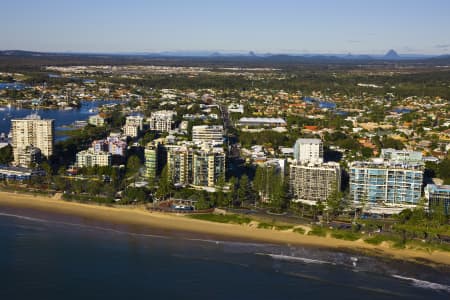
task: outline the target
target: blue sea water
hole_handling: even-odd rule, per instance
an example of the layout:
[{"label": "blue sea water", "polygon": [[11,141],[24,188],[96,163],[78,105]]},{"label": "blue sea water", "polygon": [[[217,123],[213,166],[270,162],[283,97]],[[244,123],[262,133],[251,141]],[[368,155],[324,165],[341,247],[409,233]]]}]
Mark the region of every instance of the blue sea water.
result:
[{"label": "blue sea water", "polygon": [[393,261],[342,252],[336,252],[313,248],[274,245],[261,243],[251,243],[206,237],[165,230],[151,230],[130,226],[110,224],[106,222],[29,210],[0,207],[0,299],[260,299],[450,299],[450,275],[447,268],[438,270],[410,263]]}]

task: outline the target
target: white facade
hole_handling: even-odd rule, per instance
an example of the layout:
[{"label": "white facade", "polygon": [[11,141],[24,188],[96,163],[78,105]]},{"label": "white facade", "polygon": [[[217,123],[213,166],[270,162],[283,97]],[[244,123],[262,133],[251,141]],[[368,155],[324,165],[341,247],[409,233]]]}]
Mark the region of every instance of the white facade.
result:
[{"label": "white facade", "polygon": [[319,139],[312,139],[302,138],[297,140],[294,146],[294,159],[301,163],[309,163],[307,162],[316,163],[323,163],[323,142]]},{"label": "white facade", "polygon": [[417,151],[399,150],[388,148],[384,148],[386,149],[381,149],[381,158],[391,161],[402,162],[408,163],[413,162],[421,162],[423,161],[423,157],[421,152]]},{"label": "white facade", "polygon": [[148,120],[150,125],[150,129],[153,130],[163,132],[169,132],[172,128],[174,122],[173,120],[173,116],[177,113],[173,111],[161,110],[163,111],[159,111],[153,112]]},{"label": "white facade", "polygon": [[17,165],[19,162],[19,155],[25,152],[27,147],[32,146],[39,148],[42,154],[48,158],[53,154],[54,124],[54,120],[42,119],[38,116],[33,115],[23,119],[13,119],[11,128],[12,138],[12,144],[14,156],[14,161]]},{"label": "white facade", "polygon": [[110,153],[102,151],[98,152],[94,151],[94,149],[90,148],[91,149],[81,151],[77,153],[76,158],[76,166],[82,168],[82,167],[105,166],[110,166],[111,164],[111,159],[112,155]]},{"label": "white facade", "polygon": [[209,143],[214,145],[218,145],[223,144],[223,126],[221,125],[200,125],[196,126],[193,126],[192,131],[192,142],[200,144],[205,143]]},{"label": "white facade", "polygon": [[93,115],[95,116],[90,116],[88,122],[90,125],[97,126],[104,126],[105,124],[105,119],[102,117],[98,115]]},{"label": "white facade", "polygon": [[139,127],[135,125],[131,125],[125,124],[122,129],[124,134],[125,135],[133,138],[138,136],[139,132]]},{"label": "white facade", "polygon": [[128,126],[135,126],[139,129],[137,130],[142,130],[143,128],[143,117],[141,116],[127,116],[126,119],[125,125]]},{"label": "white facade", "polygon": [[241,104],[237,104],[233,103],[228,106],[228,112],[233,113],[239,113],[243,114],[244,112],[244,106]]},{"label": "white facade", "polygon": [[295,164],[290,166],[290,189],[293,196],[293,202],[302,202],[314,205],[320,200],[325,204],[328,198],[334,190],[340,190],[341,180],[341,170],[339,164],[334,162],[328,162],[330,163],[314,164],[310,163],[304,164]]}]

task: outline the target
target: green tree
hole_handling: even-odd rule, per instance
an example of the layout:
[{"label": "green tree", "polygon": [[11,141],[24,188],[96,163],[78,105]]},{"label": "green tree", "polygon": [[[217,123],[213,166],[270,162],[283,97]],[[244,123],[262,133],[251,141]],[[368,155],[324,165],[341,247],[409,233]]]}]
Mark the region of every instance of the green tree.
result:
[{"label": "green tree", "polygon": [[9,164],[13,159],[13,153],[11,144],[6,146],[0,149],[0,164]]},{"label": "green tree", "polygon": [[228,205],[234,205],[234,202],[237,197],[236,187],[238,182],[237,178],[233,177],[231,177],[229,181],[229,191],[227,194],[227,199]]},{"label": "green tree", "polygon": [[332,186],[331,192],[328,196],[326,202],[327,208],[328,208],[327,212],[328,212],[330,218],[333,219],[340,213],[343,205],[343,194],[338,190],[337,185],[335,182]]},{"label": "green tree", "polygon": [[238,201],[238,205],[242,206],[242,204],[250,200],[249,197],[249,181],[248,176],[244,174],[241,177],[239,180],[239,186],[237,192]]},{"label": "green tree", "polygon": [[362,155],[364,158],[368,158],[372,157],[373,153],[373,150],[370,148],[366,147],[362,147],[361,151]]},{"label": "green tree", "polygon": [[221,206],[225,206],[226,204],[224,192],[223,190],[225,185],[225,176],[223,175],[219,177],[219,178],[216,185],[216,205]]},{"label": "green tree", "polygon": [[138,156],[134,155],[133,155],[128,158],[126,168],[126,173],[127,177],[133,177],[137,176],[138,173],[141,166],[141,162]]},{"label": "green tree", "polygon": [[47,188],[49,188],[52,181],[52,169],[50,165],[47,161],[44,161],[40,166],[45,173],[45,182],[47,186]]},{"label": "green tree", "polygon": [[170,193],[172,189],[172,185],[168,168],[167,164],[162,170],[159,180],[158,188],[156,192],[156,197],[160,200],[164,200]]},{"label": "green tree", "polygon": [[257,166],[252,184],[253,186],[253,188],[257,193],[260,198],[263,194],[265,188],[266,182],[266,172],[265,168],[261,167],[262,166]]},{"label": "green tree", "polygon": [[287,192],[287,183],[283,176],[276,171],[275,168],[272,168],[271,177],[271,183],[272,181],[269,198],[271,206],[274,210],[279,212],[286,208]]}]

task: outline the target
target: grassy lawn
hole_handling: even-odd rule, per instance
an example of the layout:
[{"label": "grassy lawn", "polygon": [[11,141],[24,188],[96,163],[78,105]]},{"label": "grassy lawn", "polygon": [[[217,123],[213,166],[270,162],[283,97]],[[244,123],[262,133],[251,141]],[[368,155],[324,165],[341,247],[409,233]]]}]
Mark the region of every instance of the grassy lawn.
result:
[{"label": "grassy lawn", "polygon": [[340,230],[334,230],[330,233],[333,238],[346,240],[351,241],[355,241],[361,238],[362,236],[362,234],[356,232]]},{"label": "grassy lawn", "polygon": [[291,225],[279,225],[271,223],[260,222],[258,225],[258,228],[270,229],[281,230],[286,230],[291,229],[294,227]]},{"label": "grassy lawn", "polygon": [[217,214],[192,214],[194,215],[189,215],[190,218],[214,222],[224,223],[243,224],[247,224],[251,222],[252,221],[251,219],[247,217],[243,217],[238,215],[232,214],[221,215]]},{"label": "grassy lawn", "polygon": [[298,228],[294,228],[293,231],[294,232],[301,234],[305,234],[305,230],[301,227],[296,227]]},{"label": "grassy lawn", "polygon": [[324,237],[327,235],[327,229],[319,226],[314,226],[308,233],[308,235],[312,235]]}]

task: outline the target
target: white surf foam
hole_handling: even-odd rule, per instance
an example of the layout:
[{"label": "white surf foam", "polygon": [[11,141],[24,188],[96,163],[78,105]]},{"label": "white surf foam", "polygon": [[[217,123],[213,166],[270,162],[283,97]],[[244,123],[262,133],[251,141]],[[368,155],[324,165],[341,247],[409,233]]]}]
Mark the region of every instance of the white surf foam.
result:
[{"label": "white surf foam", "polygon": [[4,213],[0,212],[0,216],[10,217],[30,221],[43,223],[56,224],[74,227],[103,231],[111,232],[119,234],[124,234],[136,236],[150,237],[153,238],[168,239],[171,237],[166,236],[150,234],[138,233],[123,231],[105,227],[89,225],[76,223],[57,221],[31,217],[14,214]]},{"label": "white surf foam", "polygon": [[334,263],[326,261],[319,260],[301,257],[291,256],[278,254],[264,253],[256,253],[256,255],[261,255],[268,256],[276,260],[290,261],[293,262],[301,262],[311,264],[334,264]]},{"label": "white surf foam", "polygon": [[37,218],[29,217],[15,214],[3,213],[0,212],[0,216],[10,217],[14,218],[21,219],[29,221],[42,222],[48,222],[48,220]]},{"label": "white surf foam", "polygon": [[407,277],[399,275],[392,275],[392,277],[403,280],[409,281],[413,284],[411,285],[422,288],[445,291],[449,293],[450,293],[450,286],[442,284],[427,281],[421,280],[415,278]]}]

